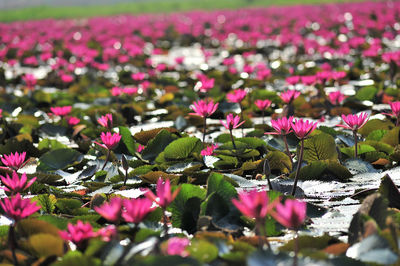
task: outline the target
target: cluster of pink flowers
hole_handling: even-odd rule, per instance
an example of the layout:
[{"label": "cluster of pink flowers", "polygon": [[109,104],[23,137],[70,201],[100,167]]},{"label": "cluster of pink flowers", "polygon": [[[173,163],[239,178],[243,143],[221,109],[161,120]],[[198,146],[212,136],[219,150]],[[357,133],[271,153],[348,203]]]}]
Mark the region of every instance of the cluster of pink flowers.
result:
[{"label": "cluster of pink flowers", "polygon": [[292,130],[299,139],[304,139],[308,137],[316,128],[318,124],[317,122],[312,122],[308,120],[298,119],[294,119],[292,116],[288,118],[284,117],[275,120],[271,120],[272,127],[274,128],[276,132],[268,132],[264,134],[286,135],[292,132]]}]

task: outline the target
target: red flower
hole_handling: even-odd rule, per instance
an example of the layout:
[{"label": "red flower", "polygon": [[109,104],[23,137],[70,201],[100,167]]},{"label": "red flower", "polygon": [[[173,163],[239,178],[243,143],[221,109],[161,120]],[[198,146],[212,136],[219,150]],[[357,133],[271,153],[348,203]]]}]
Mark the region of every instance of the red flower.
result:
[{"label": "red flower", "polygon": [[347,124],[345,125],[336,125],[353,131],[356,131],[364,126],[368,120],[368,114],[364,112],[363,112],[359,114],[361,115],[356,115],[350,114],[346,116],[347,115],[342,115],[342,120]]},{"label": "red flower", "polygon": [[206,100],[200,100],[196,102],[193,102],[193,104],[191,107],[191,109],[195,112],[193,113],[188,113],[191,115],[195,115],[200,116],[204,118],[206,118],[212,115],[217,109],[219,104],[218,103],[214,104],[214,103],[211,99],[208,103]]},{"label": "red flower", "polygon": [[293,116],[290,116],[289,119],[285,117],[280,118],[276,120],[271,120],[271,123],[272,127],[277,131],[275,132],[268,132],[264,134],[282,135],[286,135],[293,131],[292,130]]},{"label": "red flower", "polygon": [[234,103],[239,103],[246,97],[247,93],[244,89],[237,89],[232,92],[233,93],[228,93],[226,97],[227,97],[228,101]]},{"label": "red flower", "polygon": [[245,121],[243,121],[239,123],[240,119],[240,117],[236,115],[234,118],[233,114],[228,114],[226,121],[226,123],[222,121],[220,121],[221,123],[226,129],[230,130],[235,129],[242,125]]},{"label": "red flower", "polygon": [[101,139],[104,144],[101,144],[95,141],[94,143],[105,148],[110,150],[116,147],[121,139],[121,135],[119,133],[115,133],[113,134],[109,132],[106,133],[102,132],[100,138],[101,136]]}]

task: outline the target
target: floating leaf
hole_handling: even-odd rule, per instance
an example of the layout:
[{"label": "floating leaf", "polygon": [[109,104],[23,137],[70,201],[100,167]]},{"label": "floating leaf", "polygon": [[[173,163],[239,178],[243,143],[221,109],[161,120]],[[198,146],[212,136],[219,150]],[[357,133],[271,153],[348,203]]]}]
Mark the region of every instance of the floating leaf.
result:
[{"label": "floating leaf", "polygon": [[98,266],[102,265],[102,261],[100,259],[85,255],[78,251],[69,251],[68,253],[63,256],[61,260],[53,264],[55,266],[68,266],[72,265],[89,266]]},{"label": "floating leaf", "polygon": [[64,252],[64,241],[58,236],[57,236],[50,234],[41,233],[30,236],[28,241],[30,247],[36,255],[38,257],[43,257],[45,258],[51,256],[62,256]]},{"label": "floating leaf", "polygon": [[137,133],[133,136],[135,140],[137,140],[140,144],[145,145],[147,145],[148,141],[149,141],[155,137],[161,130],[166,130],[170,132],[170,133],[174,133],[178,132],[176,129],[172,128],[158,128],[154,129],[145,131],[140,131],[142,132]]},{"label": "floating leaf", "polygon": [[218,257],[218,248],[213,244],[204,240],[193,240],[192,242],[191,240],[191,245],[187,247],[187,251],[189,252],[190,256],[204,263],[208,263],[213,261],[214,260]]},{"label": "floating leaf", "polygon": [[394,147],[399,144],[400,144],[399,139],[399,135],[400,127],[396,127],[386,132],[386,134],[382,137],[381,142],[386,143]]},{"label": "floating leaf", "polygon": [[378,129],[381,131],[390,130],[393,126],[393,124],[389,121],[387,121],[379,119],[371,119],[358,131],[361,135],[365,136],[369,136],[370,134]]},{"label": "floating leaf", "polygon": [[67,148],[67,146],[61,143],[54,139],[50,139],[46,138],[42,140],[41,140],[38,145],[38,149],[40,150],[47,149],[58,149]]},{"label": "floating leaf", "polygon": [[38,170],[43,171],[52,171],[60,169],[64,169],[70,165],[81,160],[82,159],[81,155],[83,155],[81,153],[75,150],[67,148],[63,148],[65,149],[61,149],[51,150],[42,155],[39,159],[39,163]]},{"label": "floating leaf", "polygon": [[170,143],[176,139],[176,136],[172,135],[169,131],[165,130],[161,130],[155,137],[155,138],[150,140],[141,154],[143,159],[146,160],[153,161]]},{"label": "floating leaf", "polygon": [[187,158],[194,152],[200,153],[200,152],[202,148],[202,144],[200,140],[198,138],[194,137],[184,137],[186,138],[181,138],[176,140],[172,142],[166,147],[164,151],[164,155],[165,159],[170,160],[179,160]]},{"label": "floating leaf", "polygon": [[266,159],[268,159],[269,165],[271,170],[277,170],[281,172],[279,173],[290,173],[292,169],[292,163],[288,155],[287,154],[280,151],[271,151],[273,152],[268,152],[266,156]]},{"label": "floating leaf", "polygon": [[366,100],[371,101],[373,100],[375,96],[378,91],[378,90],[376,87],[372,86],[367,86],[359,89],[356,93],[355,97],[360,101],[364,101]]},{"label": "floating leaf", "polygon": [[135,155],[136,151],[136,144],[129,129],[129,128],[121,126],[119,128],[119,132],[121,135],[122,142],[124,143],[128,150],[131,155]]},{"label": "floating leaf", "polygon": [[331,160],[337,160],[338,156],[336,149],[335,139],[330,135],[325,133],[321,133],[304,140],[304,160],[306,161]]},{"label": "floating leaf", "polygon": [[183,184],[179,193],[173,202],[171,203],[170,207],[172,214],[172,218],[171,216],[173,226],[181,228],[191,233],[196,232],[196,225],[197,221],[200,211],[200,204],[205,198],[207,191],[195,185],[187,184]]},{"label": "floating leaf", "polygon": [[388,174],[386,174],[381,180],[381,185],[380,183],[379,191],[382,196],[388,200],[389,207],[396,208],[400,210],[400,193],[398,189]]}]

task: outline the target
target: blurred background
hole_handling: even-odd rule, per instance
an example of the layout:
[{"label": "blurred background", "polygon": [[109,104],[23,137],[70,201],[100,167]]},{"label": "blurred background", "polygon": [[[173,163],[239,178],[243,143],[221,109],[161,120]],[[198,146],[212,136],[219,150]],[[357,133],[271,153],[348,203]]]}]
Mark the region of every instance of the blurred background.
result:
[{"label": "blurred background", "polygon": [[164,12],[175,12],[193,10],[236,9],[240,8],[279,5],[310,4],[317,4],[322,3],[359,1],[361,0],[264,0],[129,0],[34,0],[0,0],[0,21],[6,22],[10,21],[39,19],[50,18],[74,18],[123,14],[157,13]]}]

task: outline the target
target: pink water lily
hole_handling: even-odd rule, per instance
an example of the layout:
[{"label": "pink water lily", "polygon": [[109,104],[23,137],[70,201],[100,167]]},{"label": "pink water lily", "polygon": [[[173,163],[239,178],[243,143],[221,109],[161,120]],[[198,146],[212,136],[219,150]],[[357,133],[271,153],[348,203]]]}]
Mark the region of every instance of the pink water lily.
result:
[{"label": "pink water lily", "polygon": [[275,208],[276,212],[271,213],[274,218],[280,223],[284,226],[291,229],[298,230],[303,223],[306,217],[306,207],[307,207],[305,202],[294,199],[286,199],[284,204],[278,203]]},{"label": "pink water lily", "polygon": [[342,103],[346,97],[346,96],[339,91],[334,91],[336,92],[331,92],[328,96],[329,101],[334,105],[338,105]]},{"label": "pink water lily", "polygon": [[287,104],[289,104],[293,102],[293,100],[294,100],[301,94],[300,91],[292,90],[286,90],[286,91],[281,93],[280,96],[281,100]]},{"label": "pink water lily", "polygon": [[267,132],[264,134],[268,134],[281,135],[283,136],[288,134],[292,132],[293,116],[288,117],[290,118],[285,117],[279,118],[275,120],[271,120],[271,124],[272,126],[275,130],[275,132]]},{"label": "pink water lily", "polygon": [[121,139],[122,136],[118,133],[105,132],[107,133],[102,132],[100,136],[103,143],[104,144],[101,144],[95,141],[94,143],[106,149],[111,150],[115,148],[119,143]]},{"label": "pink water lily", "polygon": [[226,122],[222,121],[220,121],[223,126],[227,129],[230,130],[235,129],[241,126],[245,121],[240,122],[240,117],[238,115],[234,116],[233,114],[228,114],[227,119],[226,117]]},{"label": "pink water lily", "polygon": [[37,178],[35,177],[32,178],[28,181],[26,173],[23,173],[20,178],[18,174],[15,170],[14,172],[13,170],[12,177],[11,179],[7,173],[5,177],[4,176],[0,176],[0,178],[4,187],[1,187],[6,191],[14,193],[12,194],[22,192],[27,189],[35,182]]},{"label": "pink water lily", "polygon": [[192,103],[194,104],[189,107],[195,112],[193,113],[188,113],[191,115],[195,115],[200,116],[204,118],[210,117],[217,109],[219,104],[217,103],[214,104],[213,100],[208,100],[210,101],[204,100],[200,100]]},{"label": "pink water lily", "polygon": [[209,146],[202,150],[200,154],[203,156],[212,156],[214,154],[214,150],[217,148],[218,148],[219,145],[218,144],[214,144],[210,146]]},{"label": "pink water lily", "polygon": [[227,94],[226,96],[229,102],[235,103],[239,103],[242,102],[245,97],[246,97],[247,93],[244,89],[237,89],[232,92]]},{"label": "pink water lily", "polygon": [[137,198],[135,199],[127,199],[123,200],[123,206],[125,210],[122,212],[122,216],[125,221],[131,223],[138,224],[144,220],[148,214],[152,212],[155,208],[153,205],[153,201],[147,198]]},{"label": "pink water lily", "polygon": [[14,154],[12,153],[8,155],[4,154],[2,158],[1,159],[2,163],[6,166],[9,167],[14,170],[17,170],[24,166],[25,162],[26,152],[22,152],[22,153],[15,152]]},{"label": "pink water lily", "polygon": [[267,99],[263,100],[258,99],[258,100],[255,101],[255,105],[259,108],[258,109],[262,111],[266,109],[270,106],[272,102],[271,101]]},{"label": "pink water lily", "polygon": [[273,209],[276,204],[275,202],[270,202],[266,191],[262,191],[252,190],[253,191],[239,193],[239,199],[232,199],[232,203],[236,206],[241,213],[250,218],[259,219],[264,219]]},{"label": "pink water lily", "polygon": [[178,194],[180,190],[180,188],[176,189],[173,193],[171,190],[171,186],[170,181],[171,180],[167,179],[165,181],[160,177],[157,182],[156,193],[156,194],[149,190],[145,195],[146,197],[154,202],[159,206],[164,209],[166,209],[169,204],[173,201]]},{"label": "pink water lily", "polygon": [[98,118],[97,122],[102,126],[106,128],[111,129],[112,127],[113,121],[113,117],[111,113],[108,113],[104,115],[99,118]]},{"label": "pink water lily", "polygon": [[346,129],[352,130],[354,138],[355,146],[355,151],[354,156],[357,157],[358,155],[358,137],[357,135],[358,129],[362,128],[367,122],[369,118],[368,119],[368,114],[364,112],[363,112],[358,115],[353,114],[345,115],[341,115],[342,119],[345,123],[345,125],[341,124],[340,124],[336,126],[342,127]]},{"label": "pink water lily", "polygon": [[16,223],[21,220],[32,215],[34,213],[38,211],[41,207],[35,204],[37,203],[32,203],[30,199],[23,199],[19,193],[17,193],[17,194],[9,198],[4,198],[4,199],[0,201],[0,205],[5,213],[5,216],[11,219]]},{"label": "pink water lily", "polygon": [[69,117],[66,119],[69,126],[71,126],[71,127],[76,125],[79,124],[80,120],[79,118],[75,117]]},{"label": "pink water lily", "polygon": [[97,236],[97,234],[93,231],[93,227],[88,223],[83,223],[82,221],[78,220],[76,224],[76,225],[69,223],[67,227],[67,230],[59,232],[60,237],[64,239],[65,240],[73,242],[77,247],[78,249],[82,251],[87,247],[89,240]]},{"label": "pink water lily", "polygon": [[167,241],[166,248],[163,249],[164,253],[171,256],[176,255],[183,257],[186,257],[190,254],[188,253],[190,252],[186,251],[186,247],[189,246],[190,242],[190,240],[186,238],[176,237],[172,237]]},{"label": "pink water lily", "polygon": [[102,204],[99,208],[98,206],[94,207],[94,210],[107,220],[113,223],[118,223],[121,217],[122,213],[122,209],[123,201],[122,199],[118,197],[114,197],[108,202],[110,203],[106,203]]},{"label": "pink water lily", "polygon": [[308,137],[316,128],[318,124],[318,122],[312,122],[308,120],[298,119],[292,121],[292,128],[296,136],[300,139],[304,139]]},{"label": "pink water lily", "polygon": [[391,102],[389,103],[392,113],[385,113],[383,114],[388,115],[396,118],[396,126],[399,126],[400,124],[400,101],[395,101],[397,102]]},{"label": "pink water lily", "polygon": [[67,115],[71,112],[72,108],[72,106],[64,106],[62,107],[50,107],[50,109],[53,114],[58,116],[62,116],[62,117]]}]

